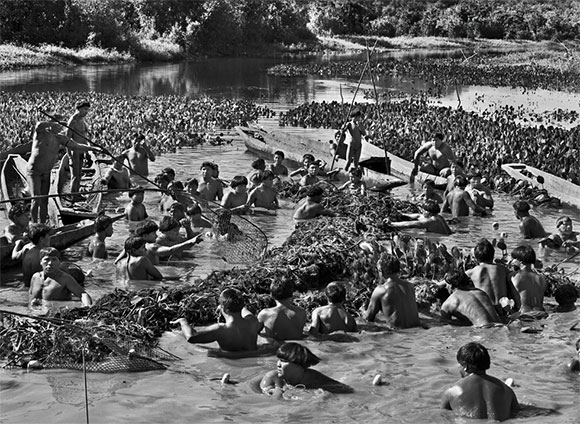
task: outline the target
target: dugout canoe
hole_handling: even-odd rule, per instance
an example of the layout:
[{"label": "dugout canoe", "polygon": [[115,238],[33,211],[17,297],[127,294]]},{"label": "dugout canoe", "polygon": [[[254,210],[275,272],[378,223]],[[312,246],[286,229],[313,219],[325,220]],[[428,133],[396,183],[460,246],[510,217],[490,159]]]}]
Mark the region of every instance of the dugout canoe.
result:
[{"label": "dugout canoe", "polygon": [[547,190],[550,196],[559,198],[562,202],[580,209],[580,186],[564,179],[531,166],[520,163],[509,163],[500,166],[506,173],[517,180],[522,180],[528,182],[535,187]]},{"label": "dugout canoe", "polygon": [[[332,163],[331,143],[311,139],[295,133],[291,134],[282,130],[271,131],[267,132],[258,128],[237,126],[236,130],[244,142],[247,149],[260,156],[273,157],[275,151],[281,150],[284,154],[286,161],[291,163],[295,166],[302,166],[302,158],[304,154],[310,153],[317,159],[322,159],[328,163]],[[381,157],[376,158],[368,157],[366,161],[362,160],[360,164],[363,169],[363,178],[369,190],[384,191],[406,184],[407,182],[388,174],[388,166],[385,162],[384,152]],[[346,162],[343,156],[334,162],[335,168],[344,168]],[[348,174],[341,169],[337,174],[344,179],[348,178]]]},{"label": "dugout canoe", "polygon": [[[71,224],[87,219],[94,219],[102,209],[102,205],[103,193],[96,193],[85,196],[85,200],[81,201],[74,201],[70,194],[71,170],[68,152],[63,157],[53,178],[51,184],[50,194],[62,194],[62,197],[55,197],[50,200],[60,217],[60,219],[64,225]],[[88,191],[103,189],[101,182],[102,176],[100,162],[95,156],[91,154],[91,166],[82,169],[81,178],[81,191]]]},{"label": "dugout canoe", "polygon": [[32,146],[32,142],[28,142],[13,146],[6,150],[7,151],[0,152],[0,162],[4,162],[8,157],[9,155],[14,154],[19,155],[25,158],[28,156],[31,151]]}]

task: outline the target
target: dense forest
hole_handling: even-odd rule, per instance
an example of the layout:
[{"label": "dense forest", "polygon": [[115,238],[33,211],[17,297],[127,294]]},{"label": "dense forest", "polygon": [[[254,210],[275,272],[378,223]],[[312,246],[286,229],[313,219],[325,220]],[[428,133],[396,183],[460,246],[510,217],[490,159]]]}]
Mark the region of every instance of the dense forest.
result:
[{"label": "dense forest", "polygon": [[74,48],[92,45],[136,53],[145,40],[159,40],[176,45],[186,54],[233,55],[256,51],[265,46],[299,46],[312,47],[317,35],[422,36],[543,40],[580,40],[580,1],[574,0],[347,0],[38,0],[0,0],[0,42],[37,45],[45,43]]}]

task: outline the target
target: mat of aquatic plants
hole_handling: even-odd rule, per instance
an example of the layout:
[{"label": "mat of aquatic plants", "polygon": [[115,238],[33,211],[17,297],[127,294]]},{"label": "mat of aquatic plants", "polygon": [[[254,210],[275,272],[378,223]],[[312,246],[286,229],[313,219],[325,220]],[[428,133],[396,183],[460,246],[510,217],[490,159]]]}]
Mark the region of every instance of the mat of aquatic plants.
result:
[{"label": "mat of aquatic plants", "polygon": [[[327,188],[323,205],[337,212],[337,217],[325,217],[300,223],[282,246],[268,251],[263,261],[250,267],[213,272],[207,277],[182,286],[148,288],[136,292],[117,289],[97,300],[92,307],[64,310],[49,318],[25,318],[3,313],[0,331],[0,358],[11,366],[24,366],[34,359],[44,367],[82,369],[83,357],[90,371],[109,372],[143,371],[164,368],[162,361],[176,358],[158,348],[158,338],[170,328],[170,321],[183,317],[197,326],[215,323],[219,318],[217,310],[219,293],[226,287],[237,287],[243,292],[248,309],[257,314],[261,309],[275,305],[268,291],[273,281],[290,280],[296,287],[295,303],[309,311],[326,303],[322,289],[331,281],[342,280],[347,288],[346,308],[355,315],[367,304],[373,289],[378,283],[376,264],[378,255],[383,252],[399,256],[402,266],[402,275],[414,282],[418,306],[425,312],[436,312],[449,293],[448,287],[441,282],[446,272],[457,267],[468,268],[476,264],[469,253],[443,244],[431,242],[428,238],[416,239],[395,232],[386,219],[394,221],[404,219],[404,213],[419,212],[417,205],[384,194],[360,197]],[[552,295],[557,287],[573,283],[564,273],[555,268],[546,271],[548,282],[547,295]]]}]

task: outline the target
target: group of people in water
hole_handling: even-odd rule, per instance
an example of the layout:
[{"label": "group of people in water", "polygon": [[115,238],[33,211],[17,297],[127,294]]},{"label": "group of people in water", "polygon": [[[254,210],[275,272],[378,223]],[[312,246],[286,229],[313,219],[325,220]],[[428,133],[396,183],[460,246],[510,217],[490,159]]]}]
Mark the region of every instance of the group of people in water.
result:
[{"label": "group of people in water", "polygon": [[[112,189],[127,189],[129,200],[124,213],[126,219],[135,223],[134,233],[126,239],[123,250],[114,261],[122,277],[129,280],[161,280],[163,276],[156,266],[165,258],[176,255],[202,241],[205,229],[215,228],[217,224],[206,219],[202,213],[208,202],[217,203],[229,214],[243,214],[254,208],[273,210],[279,207],[275,183],[292,175],[297,178],[307,194],[295,208],[294,217],[298,221],[336,214],[323,206],[323,190],[318,182],[329,174],[323,163],[306,153],[301,168],[291,171],[283,164],[284,152],[277,151],[269,167],[262,158],[254,161],[247,176],[240,175],[233,177],[225,194],[217,164],[208,161],[201,164],[201,179],[192,178],[185,183],[175,180],[175,169],[165,168],[155,179],[155,185],[164,191],[158,206],[163,215],[159,224],[150,219],[143,203],[145,188],[132,185],[132,177],[149,178],[148,161],[155,161],[155,155],[144,137],[134,137],[131,147],[121,152],[103,177],[102,183]],[[10,210],[5,236],[14,244],[13,258],[22,260],[24,281],[33,299],[68,300],[75,294],[87,307],[93,300],[78,280],[62,269],[60,253],[49,245],[51,229],[47,224],[46,194],[59,146],[71,149],[72,185],[80,180],[80,153],[100,149],[86,144],[90,134],[84,119],[92,104],[83,100],[76,104],[77,111],[64,127],[58,119],[36,124],[29,163],[29,184],[33,198],[31,211],[22,203],[15,203]],[[174,320],[189,343],[217,343],[223,351],[247,354],[258,351],[258,335],[277,342],[277,369],[266,374],[259,383],[264,392],[280,395],[287,385],[303,385],[307,388],[321,388],[340,393],[352,391],[348,386],[311,369],[320,360],[309,349],[293,341],[302,339],[308,322],[307,312],[293,303],[294,286],[290,280],[273,281],[269,292],[277,305],[253,314],[245,308],[243,294],[235,288],[226,288],[219,296],[219,311],[225,322],[196,330],[184,317]],[[536,262],[535,250],[527,245],[516,247],[511,256],[518,270],[512,274],[504,264],[494,262],[495,248],[491,242],[483,238],[473,249],[478,266],[469,270],[457,269],[447,274],[446,281],[453,291],[441,306],[441,319],[448,323],[458,320],[480,327],[502,325],[525,314],[545,317],[543,300],[547,282],[533,269]],[[407,217],[408,221],[388,222],[394,229],[423,228],[428,232],[451,234],[451,228],[439,212],[448,210],[455,219],[472,213],[483,214],[494,206],[491,189],[483,184],[481,174],[473,173],[466,177],[465,167],[458,160],[443,134],[437,133],[414,152],[415,169],[447,178],[448,184],[442,198],[435,189],[433,179],[424,183],[423,213]],[[466,377],[444,393],[443,406],[474,418],[507,419],[519,408],[514,391],[504,383],[486,374],[491,362],[487,349],[479,343],[468,343],[458,351],[457,359]],[[396,256],[386,252],[372,252],[375,256],[379,279],[366,307],[361,313],[361,318],[372,323],[380,312],[384,323],[390,328],[411,328],[421,326],[413,285],[400,276],[400,262]],[[314,335],[359,331],[356,319],[345,309],[346,291],[343,282],[333,282],[324,289],[329,304],[313,310],[307,333]],[[559,218],[556,233],[548,236],[541,223],[529,213],[530,205],[522,200],[513,205],[524,238],[537,239],[544,247],[580,249],[580,244],[569,217]],[[355,109],[341,132],[347,138],[349,179],[339,188],[357,196],[368,195],[359,165],[361,139],[366,136],[359,109]],[[87,245],[87,254],[96,259],[108,259],[106,239],[112,235],[114,220],[102,214],[95,219],[95,233]],[[234,229],[228,227],[214,237],[223,236]],[[573,308],[575,299],[568,299],[568,309]],[[576,361],[569,366],[573,370],[578,367]]]}]

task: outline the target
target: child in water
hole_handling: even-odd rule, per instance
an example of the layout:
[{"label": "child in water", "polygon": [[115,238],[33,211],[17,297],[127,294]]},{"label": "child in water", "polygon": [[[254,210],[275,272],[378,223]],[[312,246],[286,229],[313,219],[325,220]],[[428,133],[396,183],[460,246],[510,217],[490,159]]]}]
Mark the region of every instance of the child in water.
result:
[{"label": "child in water", "polygon": [[276,354],[278,358],[277,366],[276,370],[269,371],[262,379],[260,383],[260,387],[263,393],[273,395],[281,396],[288,386],[301,386],[307,389],[316,389],[321,388],[330,392],[337,393],[351,393],[353,389],[315,370],[309,368],[319,363],[320,359],[307,348],[298,343],[292,342],[286,342],[279,347]]},{"label": "child in water", "polygon": [[351,314],[346,311],[343,304],[346,299],[346,290],[344,285],[340,282],[335,281],[328,284],[325,290],[325,294],[328,301],[327,305],[316,308],[312,314],[312,323],[309,332],[312,334],[328,334],[337,331],[342,331],[353,332],[357,331],[357,325],[355,320]]},{"label": "child in water", "polygon": [[144,190],[140,187],[136,187],[135,189],[131,190],[128,194],[132,201],[126,206],[125,211],[125,217],[130,221],[141,221],[145,220],[148,216],[144,205],[143,206],[144,194]]},{"label": "child in water", "polygon": [[125,281],[132,280],[162,280],[163,276],[146,255],[145,241],[143,238],[135,236],[129,236],[124,243],[124,249],[125,255],[116,260],[116,266],[118,271]]},{"label": "child in water", "polygon": [[562,247],[576,251],[576,250],[580,249],[580,241],[577,240],[578,233],[573,230],[573,226],[571,218],[567,216],[561,216],[556,222],[557,232],[543,239],[539,242],[542,247],[547,247],[555,249],[558,249]]},{"label": "child in water", "polygon": [[360,195],[364,196],[366,193],[366,184],[362,180],[362,169],[357,167],[350,170],[349,173],[349,181],[342,185],[338,190],[343,190],[348,189],[352,195]]}]

